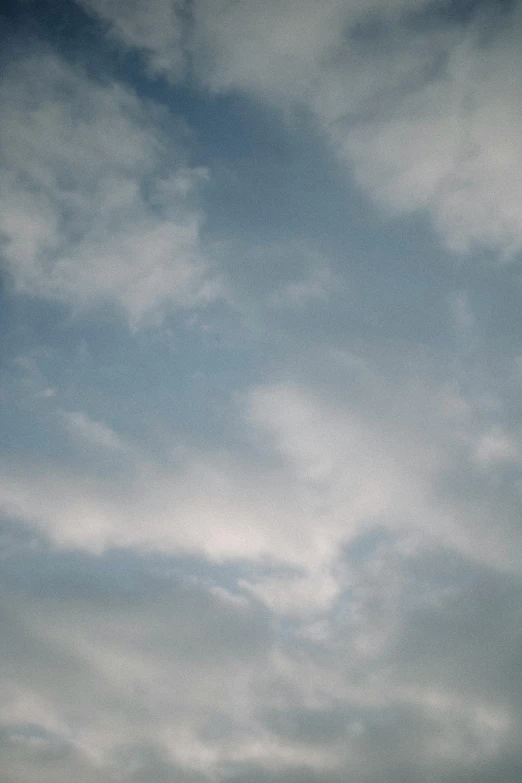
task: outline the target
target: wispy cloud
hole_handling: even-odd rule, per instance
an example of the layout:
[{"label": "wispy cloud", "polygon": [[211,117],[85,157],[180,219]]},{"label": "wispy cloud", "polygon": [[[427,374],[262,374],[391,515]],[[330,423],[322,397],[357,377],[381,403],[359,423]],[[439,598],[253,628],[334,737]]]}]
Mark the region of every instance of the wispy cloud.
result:
[{"label": "wispy cloud", "polygon": [[186,13],[183,0],[166,0],[150,4],[142,0],[133,0],[127,2],[120,0],[77,0],[86,10],[102,20],[111,35],[130,49],[135,48],[143,52],[152,71],[167,75],[171,79],[176,80],[183,75],[185,68],[185,44],[183,32]]},{"label": "wispy cloud", "polygon": [[128,447],[124,440],[112,429],[101,422],[91,419],[85,412],[63,412],[63,420],[66,428],[73,438],[77,438],[86,443],[94,446],[115,451],[126,451]]}]

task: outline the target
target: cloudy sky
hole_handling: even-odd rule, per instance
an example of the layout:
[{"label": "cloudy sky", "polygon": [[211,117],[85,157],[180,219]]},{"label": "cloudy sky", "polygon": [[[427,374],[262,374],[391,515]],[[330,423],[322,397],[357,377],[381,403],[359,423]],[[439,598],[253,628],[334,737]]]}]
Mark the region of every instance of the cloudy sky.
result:
[{"label": "cloudy sky", "polygon": [[463,0],[24,0],[3,3],[0,21],[0,383],[2,446],[0,461],[0,775],[2,783],[515,783],[522,779],[522,271],[522,2]]}]

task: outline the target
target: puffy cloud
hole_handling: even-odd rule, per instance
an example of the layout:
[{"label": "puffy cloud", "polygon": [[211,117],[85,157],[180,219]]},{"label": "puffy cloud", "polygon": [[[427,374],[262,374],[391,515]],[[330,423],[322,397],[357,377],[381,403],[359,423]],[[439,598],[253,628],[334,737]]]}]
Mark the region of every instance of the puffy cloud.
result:
[{"label": "puffy cloud", "polygon": [[118,84],[99,84],[50,54],[36,54],[9,66],[3,76],[0,91],[2,105],[3,169],[0,186],[4,262],[17,292],[68,304],[76,311],[110,304],[119,306],[133,328],[146,320],[160,320],[166,307],[190,307],[214,297],[218,289],[209,274],[209,264],[202,251],[199,234],[200,215],[190,204],[190,191],[206,173],[203,169],[187,169],[173,145],[168,145],[153,116],[160,111],[151,104],[142,104],[135,95]]},{"label": "puffy cloud", "polygon": [[519,71],[518,40],[511,30],[518,28],[518,12],[510,22],[494,24],[489,40],[484,41],[484,27],[492,22],[489,18],[462,35],[462,40],[443,47],[432,55],[444,59],[444,64],[435,76],[403,92],[394,105],[378,110],[370,122],[363,121],[343,133],[333,132],[341,153],[354,167],[356,175],[378,202],[395,212],[410,212],[426,208],[451,251],[466,252],[482,247],[508,258],[520,250],[522,243],[521,225],[516,213],[516,205],[520,197],[520,183],[516,173],[522,150],[522,141],[519,134],[520,98],[513,75]]},{"label": "puffy cloud", "polygon": [[284,108],[306,108],[346,166],[379,204],[396,215],[426,210],[447,247],[459,254],[481,248],[509,259],[522,248],[522,226],[516,209],[521,197],[518,169],[521,156],[518,33],[520,10],[516,3],[510,11],[495,3],[488,14],[481,6],[462,14],[443,5],[434,9],[426,0],[375,0],[370,3],[344,2],[340,0],[267,3],[200,0],[183,9],[178,1],[160,0],[154,4],[88,1],[81,3],[110,23],[110,30],[126,44],[146,51],[151,68],[175,75],[185,54],[200,82],[216,91],[243,91]]}]

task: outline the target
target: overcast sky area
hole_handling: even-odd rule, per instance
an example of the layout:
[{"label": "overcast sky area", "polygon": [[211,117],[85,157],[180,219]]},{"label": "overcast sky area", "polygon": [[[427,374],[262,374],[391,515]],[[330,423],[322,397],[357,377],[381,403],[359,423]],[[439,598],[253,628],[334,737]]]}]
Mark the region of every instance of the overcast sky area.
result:
[{"label": "overcast sky area", "polygon": [[0,781],[8,783],[520,783],[522,773],[522,1],[480,0],[15,0],[2,3],[0,18],[0,617]]}]

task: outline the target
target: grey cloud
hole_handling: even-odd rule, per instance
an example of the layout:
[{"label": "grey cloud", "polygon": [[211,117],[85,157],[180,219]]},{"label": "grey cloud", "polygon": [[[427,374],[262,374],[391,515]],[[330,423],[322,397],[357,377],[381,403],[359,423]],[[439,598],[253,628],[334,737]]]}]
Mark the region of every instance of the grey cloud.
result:
[{"label": "grey cloud", "polygon": [[269,711],[265,717],[264,722],[268,729],[279,737],[295,742],[307,745],[327,745],[333,742],[337,742],[345,736],[348,721],[342,710],[336,709],[317,709],[303,707],[292,710]]},{"label": "grey cloud", "polygon": [[19,726],[15,724],[3,728],[0,732],[0,755],[3,765],[3,780],[7,783],[68,783],[73,778],[80,783],[90,783],[95,780],[101,783],[115,783],[124,777],[133,783],[170,783],[174,781],[181,783],[207,783],[209,777],[180,767],[153,743],[122,748],[115,752],[110,763],[103,767],[74,745],[34,726]]},{"label": "grey cloud", "polygon": [[0,757],[2,765],[2,778],[5,783],[68,783],[73,778],[80,783],[90,783],[95,780],[105,783],[115,780],[113,776],[105,772],[72,745],[50,734],[24,726],[11,725],[3,728],[0,734]]},{"label": "grey cloud", "polygon": [[262,767],[250,766],[245,765],[223,778],[223,783],[242,783],[247,780],[253,783],[319,783],[319,781],[326,783],[339,783],[344,778],[336,773],[332,775],[326,772],[314,772],[299,766],[282,770],[267,770]]},{"label": "grey cloud", "polygon": [[160,743],[161,753],[156,759],[138,749],[166,732],[179,737],[179,752],[183,757],[183,745],[193,734],[196,744],[199,731],[215,712],[247,708],[250,680],[269,655],[274,633],[267,612],[257,605],[216,593],[192,581],[183,581],[148,559],[111,556],[99,558],[79,553],[54,552],[33,539],[13,554],[3,579],[1,663],[0,674],[4,696],[0,718],[7,732],[21,737],[14,757],[15,740],[8,739],[4,752],[4,760],[15,769],[21,756],[29,770],[44,755],[43,769],[55,770],[57,777],[67,766],[72,773],[79,756],[100,753],[110,781],[119,769],[155,769],[173,774],[172,748],[165,756],[164,738]]},{"label": "grey cloud", "polygon": [[[456,561],[453,580],[458,582],[467,571],[468,577],[463,585],[452,588],[451,583],[440,589],[439,597],[430,605],[429,599],[422,605],[412,611],[402,631],[401,640],[396,652],[404,678],[411,677],[416,683],[423,680],[435,686],[440,683],[456,692],[466,693],[470,697],[497,699],[507,705],[511,704],[516,712],[522,705],[522,679],[520,675],[522,659],[522,610],[520,604],[522,585],[520,579],[496,574]],[[419,573],[431,564],[422,560],[415,566]],[[445,552],[439,559],[449,559]]]},{"label": "grey cloud", "polygon": [[182,767],[174,762],[166,755],[162,749],[153,743],[143,745],[132,746],[122,749],[115,755],[114,764],[114,775],[121,774],[121,769],[125,770],[126,779],[135,783],[145,783],[149,781],[156,783],[171,783],[175,781],[181,783],[207,783],[210,777]]},{"label": "grey cloud", "polygon": [[[1,752],[10,780],[36,781],[38,768],[51,780],[79,768],[79,780],[141,780],[232,781],[346,780],[354,776],[363,781],[416,780],[420,775],[441,783],[482,781],[483,768],[515,777],[516,741],[520,727],[520,582],[443,550],[409,544],[402,536],[376,534],[354,544],[338,567],[338,578],[345,588],[325,617],[327,632],[318,639],[276,633],[272,618],[260,606],[176,576],[175,561],[142,554],[108,553],[103,556],[54,551],[32,537],[10,537],[10,565],[3,575],[3,629],[0,671],[5,695],[1,712],[4,739]],[[198,768],[197,759],[208,754],[216,760],[206,769]],[[262,760],[247,760],[262,749]],[[373,647],[360,643],[373,637]]]},{"label": "grey cloud", "polygon": [[[483,780],[483,768],[514,781],[520,764],[517,748],[520,725],[521,580],[499,575],[439,549],[401,555],[401,541],[385,540],[371,548],[371,552],[348,565],[350,587],[341,600],[323,650],[317,656],[324,667],[336,667],[345,683],[330,698],[330,708],[311,711],[302,703],[264,717],[271,729],[304,745],[319,741],[320,732],[310,736],[309,716],[327,718],[328,731],[322,735],[323,746],[342,739],[339,767],[363,780],[414,780],[426,776],[436,781]],[[373,648],[359,648],[359,636],[373,633],[378,642]],[[385,638],[380,637],[383,623],[391,626]],[[330,645],[336,651],[333,657],[328,656]]]}]

